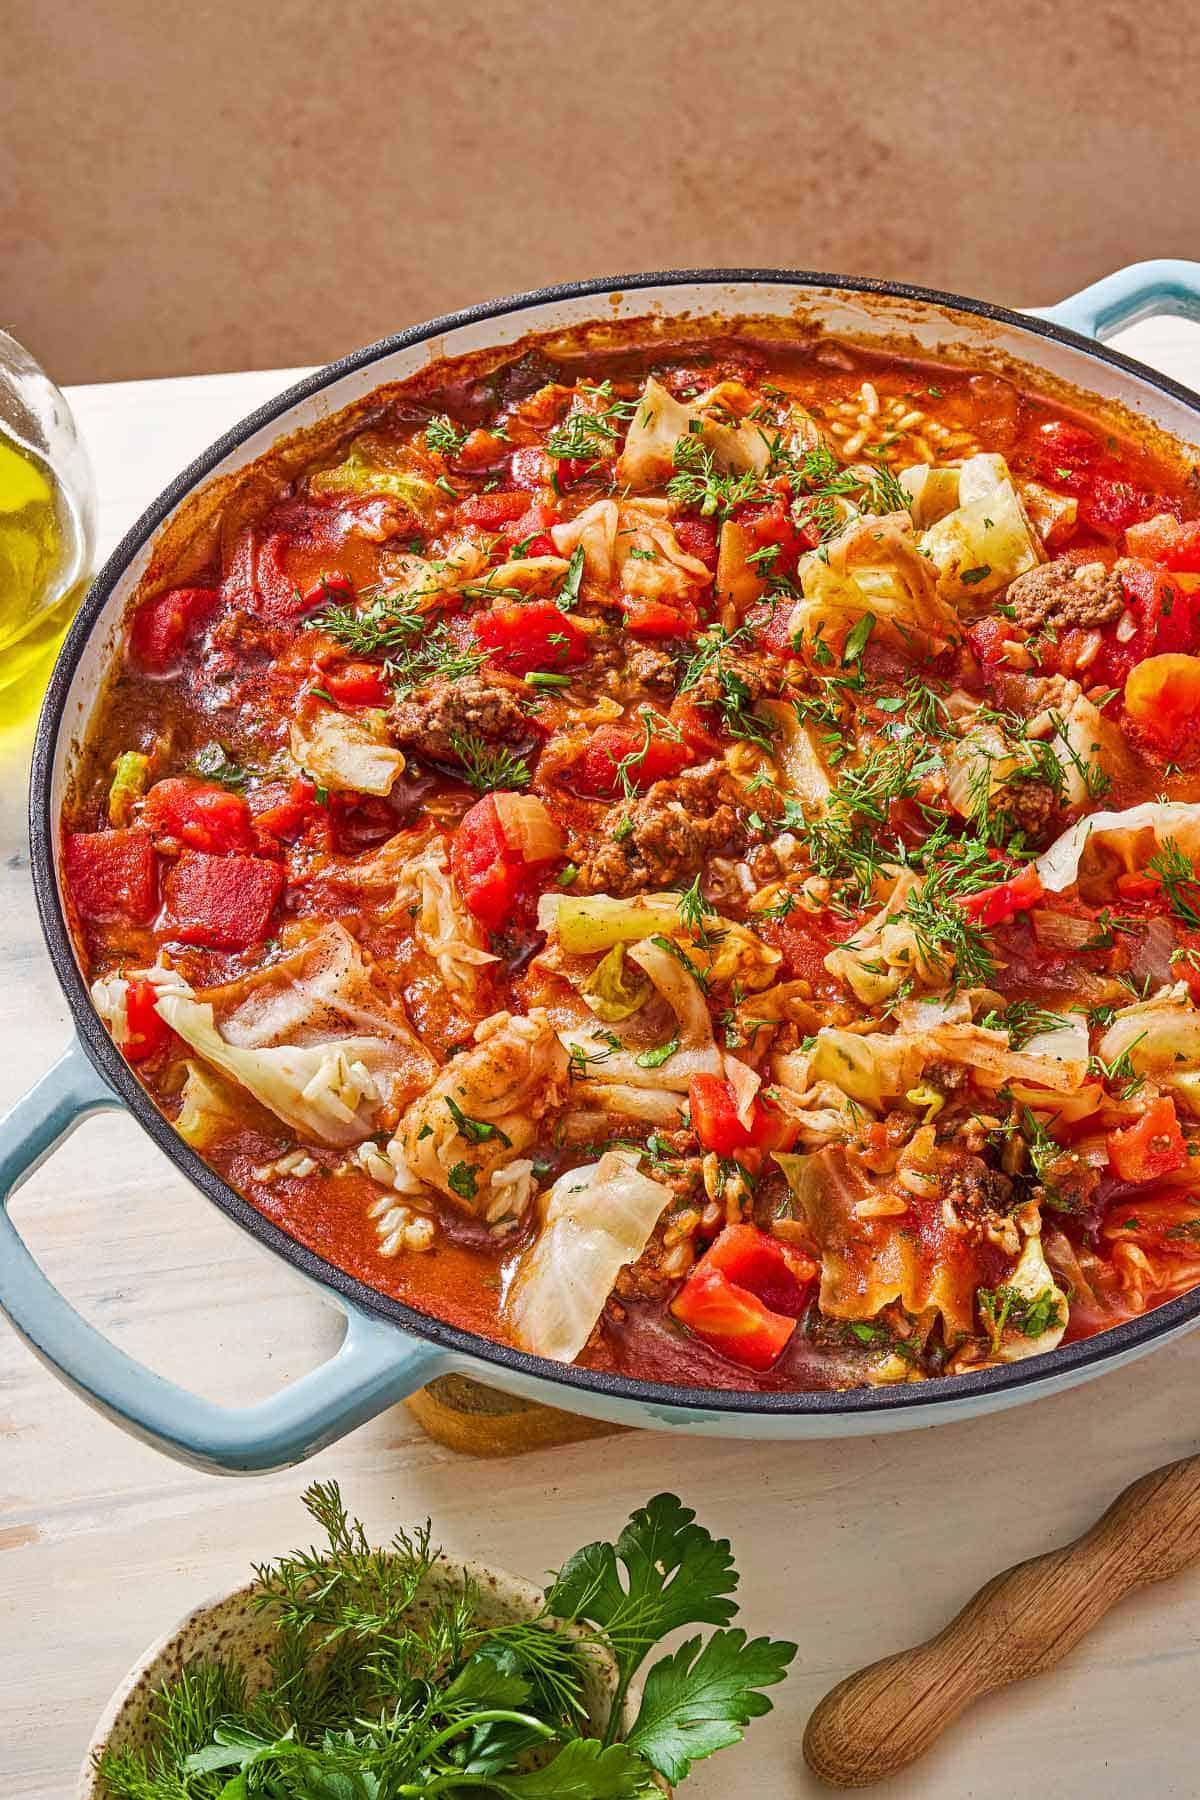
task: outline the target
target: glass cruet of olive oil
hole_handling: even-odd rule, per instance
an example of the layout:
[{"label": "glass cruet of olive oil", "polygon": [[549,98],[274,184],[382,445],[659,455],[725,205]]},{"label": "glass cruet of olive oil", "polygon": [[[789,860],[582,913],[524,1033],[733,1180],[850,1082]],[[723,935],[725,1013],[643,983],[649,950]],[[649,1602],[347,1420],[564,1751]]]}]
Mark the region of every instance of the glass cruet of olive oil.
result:
[{"label": "glass cruet of olive oil", "polygon": [[0,726],[15,725],[36,708],[56,651],[77,608],[91,572],[95,537],[96,498],[91,466],[65,397],[31,356],[16,340],[0,329]]}]

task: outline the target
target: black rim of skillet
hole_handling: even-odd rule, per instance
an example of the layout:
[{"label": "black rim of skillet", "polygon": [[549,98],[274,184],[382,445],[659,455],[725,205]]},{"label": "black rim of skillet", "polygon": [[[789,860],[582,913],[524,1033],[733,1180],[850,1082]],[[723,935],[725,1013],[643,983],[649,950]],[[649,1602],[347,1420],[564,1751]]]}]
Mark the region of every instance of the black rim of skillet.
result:
[{"label": "black rim of skillet", "polygon": [[32,874],[43,934],[87,1056],[156,1144],[223,1213],[298,1270],[358,1308],[395,1324],[411,1335],[481,1365],[539,1380],[553,1387],[634,1403],[658,1414],[669,1407],[704,1416],[824,1416],[909,1414],[913,1424],[958,1416],[974,1402],[1033,1397],[1173,1335],[1200,1316],[1200,1289],[1091,1337],[1027,1359],[972,1373],[891,1387],[812,1392],[725,1390],[661,1384],[552,1362],[442,1322],[369,1287],[302,1244],[258,1211],[197,1155],[156,1107],[113,1043],[94,1008],[72,947],[53,868],[57,825],[51,814],[52,779],[70,686],[93,627],[129,562],[186,496],[247,438],[341,378],[391,355],[469,325],[557,302],[659,287],[769,285],[891,297],[968,314],[1063,343],[1138,379],[1200,413],[1200,395],[1131,358],[1065,327],[987,302],[908,284],[803,271],[735,268],[651,272],[559,284],[472,306],[396,333],[324,367],[243,418],[177,476],[127,532],[94,580],[64,641],[45,694],[34,743],[29,801]]}]

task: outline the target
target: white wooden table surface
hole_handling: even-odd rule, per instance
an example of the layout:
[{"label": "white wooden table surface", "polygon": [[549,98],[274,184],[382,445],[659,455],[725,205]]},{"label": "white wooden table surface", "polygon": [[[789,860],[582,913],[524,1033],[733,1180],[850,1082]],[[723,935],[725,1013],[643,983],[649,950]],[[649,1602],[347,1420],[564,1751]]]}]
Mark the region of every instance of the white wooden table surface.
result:
[{"label": "white wooden table surface", "polygon": [[[351,1504],[379,1537],[428,1514],[446,1547],[536,1576],[593,1536],[613,1534],[630,1508],[664,1486],[676,1490],[733,1542],[742,1571],[743,1620],[753,1631],[797,1638],[801,1654],[771,1717],[752,1726],[746,1745],[699,1769],[685,1793],[703,1800],[736,1792],[768,1800],[825,1793],[803,1768],[799,1744],[810,1707],[837,1677],[930,1632],[998,1568],[1074,1536],[1138,1473],[1200,1448],[1200,1333],[1093,1385],[1009,1413],[926,1432],[790,1446],[639,1434],[478,1466],[428,1441],[399,1407],[300,1469],[253,1480],[218,1480],[176,1466],[87,1411],[0,1325],[0,1794],[7,1800],[69,1800],[81,1751],[104,1701],[134,1655],[195,1600],[243,1580],[251,1560],[292,1546],[305,1531],[297,1496],[313,1476],[337,1476]],[[313,1366],[336,1342],[338,1316],[187,1188],[127,1117],[88,1122],[17,1196],[14,1216],[53,1279],[118,1345],[214,1399],[249,1403]],[[1121,1607],[1059,1673],[980,1706],[927,1761],[886,1789],[890,1799],[1195,1797],[1195,1696],[1200,1684],[1200,1569]],[[277,372],[83,388],[70,395],[98,470],[104,553],[164,482],[221,430],[292,378]],[[7,1107],[66,1043],[71,1026],[39,933],[29,878],[25,797],[30,727],[0,739],[0,1104]],[[1125,334],[1132,352],[1200,385],[1200,330],[1170,321]]]}]

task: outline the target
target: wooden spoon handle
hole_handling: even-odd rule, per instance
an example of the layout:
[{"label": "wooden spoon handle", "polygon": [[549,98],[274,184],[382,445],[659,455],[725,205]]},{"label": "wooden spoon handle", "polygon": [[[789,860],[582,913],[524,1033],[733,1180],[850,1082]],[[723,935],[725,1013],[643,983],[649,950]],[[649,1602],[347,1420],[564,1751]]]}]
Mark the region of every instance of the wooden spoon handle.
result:
[{"label": "wooden spoon handle", "polygon": [[991,1580],[938,1635],[915,1648],[887,1657],[843,1680],[817,1705],[806,1730],[803,1753],[819,1778],[839,1788],[863,1787],[886,1778],[920,1757],[967,1705],[994,1690],[1054,1667],[1126,1592],[1176,1574],[1200,1555],[1200,1459],[1199,1455],[1168,1465],[1143,1477],[1125,1489],[1096,1524],[1073,1543],[1014,1566]]}]

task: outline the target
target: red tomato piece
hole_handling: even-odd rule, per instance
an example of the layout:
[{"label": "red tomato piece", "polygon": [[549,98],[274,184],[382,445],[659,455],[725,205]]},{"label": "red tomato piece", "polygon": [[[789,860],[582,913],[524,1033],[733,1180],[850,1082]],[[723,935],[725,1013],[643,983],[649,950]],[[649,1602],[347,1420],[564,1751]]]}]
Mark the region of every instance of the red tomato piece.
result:
[{"label": "red tomato piece", "polygon": [[1184,591],[1171,575],[1155,564],[1127,559],[1121,566],[1120,577],[1127,605],[1137,625],[1133,634],[1123,642],[1117,640],[1112,627],[1105,629],[1103,647],[1093,666],[1094,676],[1116,685],[1122,684],[1134,665],[1158,654],[1189,653],[1200,641],[1196,621],[1198,600]]},{"label": "red tomato piece", "polygon": [[1133,1183],[1142,1183],[1157,1180],[1184,1167],[1189,1160],[1173,1099],[1163,1096],[1154,1100],[1134,1126],[1108,1133],[1107,1144],[1110,1164],[1121,1180]]},{"label": "red tomato piece", "polygon": [[1172,512],[1160,512],[1148,520],[1129,526],[1125,533],[1125,548],[1128,555],[1158,563],[1174,572],[1187,573],[1200,573],[1200,521],[1181,522]]},{"label": "red tomato piece", "polygon": [[352,603],[355,597],[355,585],[348,576],[337,570],[323,572],[319,579],[302,594],[302,605],[304,609],[311,609],[326,605],[344,605]]},{"label": "red tomato piece", "polygon": [[989,617],[968,628],[967,636],[981,668],[985,681],[990,682],[998,669],[1006,664],[1003,646],[1017,635],[1014,626],[1008,621],[1001,618]]},{"label": "red tomato piece", "polygon": [[[530,506],[524,513],[500,527],[500,536],[514,546],[520,546],[522,555],[560,554],[549,534],[552,527],[559,522],[557,513],[550,507],[538,502]],[[535,542],[544,545],[548,543],[550,548],[534,550],[532,546]]]},{"label": "red tomato piece", "polygon": [[218,949],[241,950],[262,939],[284,886],[284,872],[278,863],[246,855],[217,855],[185,850],[167,876],[164,885],[166,909],[163,934],[189,944]]},{"label": "red tomato piece", "polygon": [[755,931],[769,944],[781,952],[783,959],[780,969],[782,977],[789,980],[806,980],[816,985],[830,980],[823,963],[832,946],[829,936],[800,922],[804,915],[798,912],[780,920],[756,920]]},{"label": "red tomato piece", "polygon": [[94,922],[125,920],[149,924],[157,910],[156,858],[150,831],[141,826],[95,833],[68,833],[64,844],[64,868],[68,889],[81,918]]},{"label": "red tomato piece", "polygon": [[739,1150],[749,1147],[752,1141],[752,1133],[737,1116],[737,1103],[731,1084],[719,1076],[699,1073],[689,1081],[689,1101],[692,1124],[703,1148],[725,1157],[735,1156]]},{"label": "red tomato piece", "polygon": [[763,652],[783,657],[796,658],[800,653],[793,641],[790,629],[790,618],[795,609],[793,600],[783,599],[777,602],[763,601],[751,605],[746,614],[746,621],[754,646]]},{"label": "red tomato piece", "polygon": [[676,739],[677,728],[653,730],[648,740],[645,730],[622,724],[601,725],[592,734],[579,768],[578,779],[583,791],[600,796],[613,796],[626,791],[621,769],[635,791],[642,794],[656,781],[675,775],[699,760],[691,744]]},{"label": "red tomato piece", "polygon": [[1052,419],[1040,426],[1036,435],[1034,458],[1039,478],[1056,487],[1079,493],[1089,481],[1089,471],[1102,455],[1102,446],[1093,433],[1082,426],[1064,419]]},{"label": "red tomato piece", "polygon": [[257,834],[287,841],[298,835],[314,822],[319,822],[328,830],[328,810],[317,802],[315,785],[309,778],[299,777],[293,780],[285,796],[254,814],[253,823]]},{"label": "red tomato piece", "polygon": [[689,1085],[689,1103],[693,1127],[703,1147],[725,1157],[732,1157],[745,1148],[781,1148],[795,1136],[791,1121],[776,1107],[767,1108],[757,1097],[752,1106],[751,1124],[747,1127],[738,1116],[737,1101],[731,1083],[717,1076],[702,1074],[691,1078]]},{"label": "red tomato piece", "polygon": [[796,1320],[771,1311],[758,1297],[730,1281],[719,1269],[693,1272],[671,1304],[670,1312],[702,1341],[729,1360],[758,1373],[770,1369],[779,1358],[796,1329]]},{"label": "red tomato piece", "polygon": [[322,671],[320,684],[340,706],[383,706],[389,698],[389,691],[377,666],[364,662],[349,662],[332,669]]},{"label": "red tomato piece", "polygon": [[477,643],[489,652],[491,661],[514,674],[563,669],[579,665],[590,655],[590,639],[577,623],[551,601],[533,601],[525,604],[502,604],[477,614],[471,619],[471,627]]},{"label": "red tomato piece", "polygon": [[489,794],[475,804],[463,817],[450,843],[451,873],[466,906],[489,930],[497,931],[526,913],[537,886],[537,872],[548,867],[546,862],[529,864],[509,845],[502,828],[494,796]]},{"label": "red tomato piece", "polygon": [[1118,538],[1130,527],[1149,518],[1161,507],[1161,497],[1118,476],[1102,473],[1092,477],[1089,489],[1079,499],[1079,517],[1082,522],[1103,536]]},{"label": "red tomato piece", "polygon": [[802,1251],[787,1245],[751,1224],[725,1226],[695,1267],[699,1271],[718,1270],[730,1281],[753,1294],[773,1311],[795,1319],[802,1315],[810,1297],[812,1283],[818,1274],[818,1264]]},{"label": "red tomato piece", "polygon": [[491,530],[522,516],[529,508],[528,494],[522,491],[499,491],[468,496],[459,503],[457,513],[459,522],[476,525]]},{"label": "red tomato piece", "polygon": [[171,589],[142,603],[134,615],[130,630],[129,649],[131,660],[145,673],[161,677],[170,674],[178,668],[186,648],[212,617],[220,602],[220,594],[212,589],[192,587]]},{"label": "red tomato piece", "polygon": [[714,520],[691,515],[681,515],[671,521],[677,542],[685,553],[705,563],[707,567],[715,573],[718,559],[718,534]]},{"label": "red tomato piece", "polygon": [[1122,899],[1136,903],[1151,903],[1163,900],[1164,894],[1161,877],[1149,869],[1142,871],[1123,872],[1117,876],[1115,886]]},{"label": "red tomato piece", "polygon": [[705,758],[721,750],[721,741],[712,728],[714,721],[712,714],[702,704],[695,702],[688,693],[675,696],[670,704],[669,715],[670,721],[680,729],[687,744]]},{"label": "red tomato piece", "polygon": [[1021,870],[1015,877],[961,899],[959,903],[968,916],[983,928],[988,929],[1010,921],[1020,912],[1033,908],[1042,897],[1044,890],[1035,866],[1031,864]]},{"label": "red tomato piece", "polygon": [[561,490],[571,488],[584,478],[594,465],[594,459],[571,457],[559,457],[554,460],[554,476],[557,487]]},{"label": "red tomato piece", "polygon": [[139,979],[128,982],[125,997],[125,1038],[120,1047],[127,1061],[133,1063],[145,1060],[165,1046],[170,1036],[170,1029],[156,1011],[157,990],[149,980]]},{"label": "red tomato piece", "polygon": [[245,800],[223,788],[185,777],[170,777],[154,784],[147,795],[141,821],[158,838],[172,838],[193,849],[217,854],[254,848],[249,809]]},{"label": "red tomato piece", "polygon": [[625,629],[633,636],[654,639],[681,638],[686,637],[697,628],[698,616],[694,605],[683,599],[668,603],[641,596],[621,594],[620,604],[625,616]]}]

